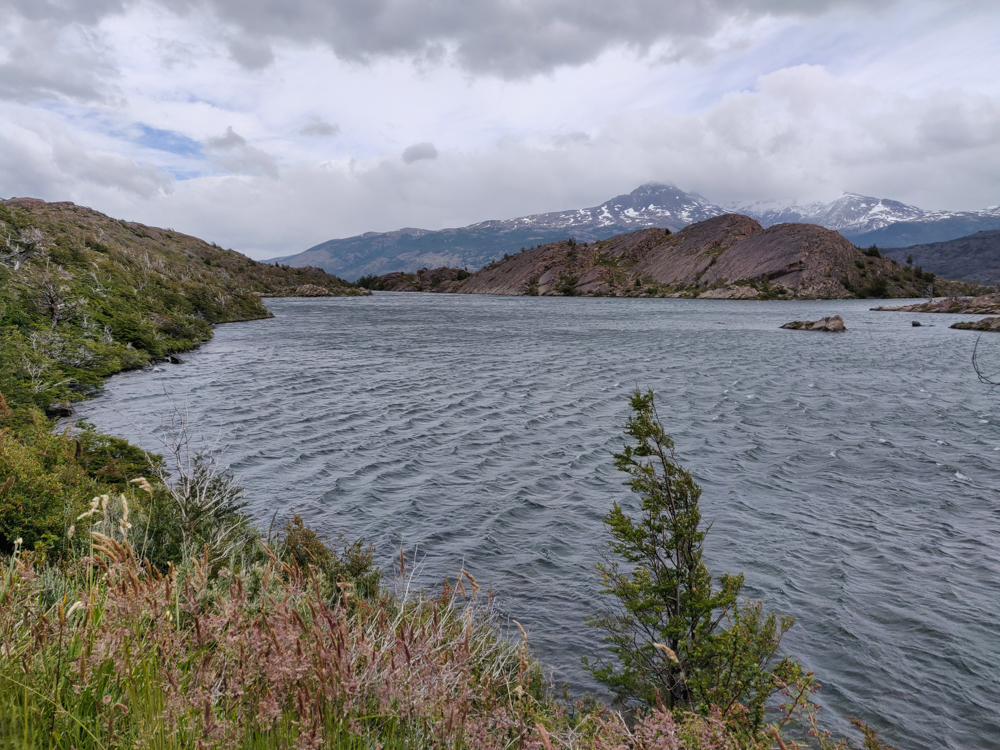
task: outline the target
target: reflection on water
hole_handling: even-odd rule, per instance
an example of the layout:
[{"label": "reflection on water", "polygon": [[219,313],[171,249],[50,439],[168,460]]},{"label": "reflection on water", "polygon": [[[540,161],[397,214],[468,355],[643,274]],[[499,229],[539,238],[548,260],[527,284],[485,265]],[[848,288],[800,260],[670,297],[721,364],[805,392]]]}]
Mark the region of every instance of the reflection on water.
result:
[{"label": "reflection on water", "polygon": [[[382,294],[366,299],[270,300],[275,319],[218,327],[214,340],[182,364],[114,378],[103,397],[82,406],[81,414],[102,428],[157,449],[154,431],[179,407],[205,442],[228,442],[228,459],[262,518],[294,509],[323,530],[374,540],[389,567],[394,548],[417,550],[427,587],[464,567],[498,591],[509,613],[527,627],[533,647],[560,679],[579,689],[593,688],[578,660],[595,649],[595,636],[581,621],[593,609],[597,586],[591,567],[603,538],[601,520],[614,500],[632,502],[611,463],[632,388],[652,386],[681,461],[703,486],[702,515],[713,522],[706,559],[713,572],[744,571],[751,594],[799,621],[786,638],[787,649],[821,676],[826,719],[839,732],[855,714],[886,730],[887,740],[906,748],[988,748],[1000,743],[1000,599],[996,596],[1000,567],[1000,435],[994,422],[999,394],[977,383],[969,362],[975,334],[947,329],[952,316],[924,316],[924,327],[911,328],[909,315],[868,312],[866,302],[787,302],[518,298]],[[843,314],[850,331],[842,335],[778,330],[782,322]]]}]

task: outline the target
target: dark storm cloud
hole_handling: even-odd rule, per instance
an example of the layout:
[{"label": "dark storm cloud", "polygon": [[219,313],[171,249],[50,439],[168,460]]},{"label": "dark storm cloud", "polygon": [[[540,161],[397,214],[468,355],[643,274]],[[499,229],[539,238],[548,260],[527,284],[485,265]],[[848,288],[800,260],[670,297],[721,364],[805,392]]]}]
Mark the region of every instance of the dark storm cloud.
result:
[{"label": "dark storm cloud", "polygon": [[15,14],[29,21],[54,21],[61,24],[76,23],[91,24],[96,23],[109,15],[122,12],[131,6],[137,4],[137,0],[0,0],[0,19]]},{"label": "dark storm cloud", "polygon": [[[547,72],[561,66],[587,63],[610,48],[627,47],[643,52],[658,41],[672,45],[674,57],[687,55],[691,41],[711,36],[727,23],[748,23],[765,16],[807,16],[846,6],[866,13],[895,4],[900,0],[625,0],[613,3],[602,0],[480,0],[474,3],[467,0],[0,0],[0,17],[16,15],[30,21],[60,24],[91,24],[140,4],[158,4],[181,14],[208,11],[242,35],[228,44],[233,59],[248,69],[261,69],[274,61],[269,44],[275,41],[326,45],[343,59],[365,61],[384,56],[405,57],[432,62],[441,58],[443,49],[453,50],[458,63],[468,71],[514,78]],[[983,3],[987,0],[966,0],[955,8]]]},{"label": "dark storm cloud", "polygon": [[258,37],[325,44],[345,59],[365,60],[378,56],[409,56],[421,59],[438,55],[442,45],[454,49],[459,63],[472,72],[518,77],[591,61],[609,48],[625,46],[642,51],[659,41],[678,42],[711,36],[724,24],[734,20],[749,22],[766,15],[811,15],[844,5],[871,10],[894,4],[894,0],[750,0],[621,0],[615,4],[602,0],[540,0],[531,3],[514,0],[438,0],[432,3],[425,0],[160,0],[179,12],[208,7],[222,20]]}]

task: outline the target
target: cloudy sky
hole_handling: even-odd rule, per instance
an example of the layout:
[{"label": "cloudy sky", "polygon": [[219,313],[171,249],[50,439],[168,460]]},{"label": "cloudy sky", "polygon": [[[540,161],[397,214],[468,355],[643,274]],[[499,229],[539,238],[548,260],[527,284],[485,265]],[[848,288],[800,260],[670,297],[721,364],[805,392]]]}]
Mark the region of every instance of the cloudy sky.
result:
[{"label": "cloudy sky", "polygon": [[846,191],[893,198],[931,209],[977,209],[1000,203],[1000,4],[993,0],[463,0],[0,0],[0,197],[29,196],[77,202],[120,217],[188,232],[261,258],[290,254],[327,239],[408,226],[435,228],[592,205],[649,181],[671,182],[718,202],[772,199],[831,199]]}]

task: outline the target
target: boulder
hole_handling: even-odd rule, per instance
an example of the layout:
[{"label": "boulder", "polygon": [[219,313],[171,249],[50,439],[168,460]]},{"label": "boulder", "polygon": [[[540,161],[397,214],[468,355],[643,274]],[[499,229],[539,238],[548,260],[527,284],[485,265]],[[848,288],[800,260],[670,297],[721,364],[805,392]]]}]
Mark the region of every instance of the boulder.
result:
[{"label": "boulder", "polygon": [[72,416],[74,412],[72,405],[69,401],[63,401],[49,404],[45,410],[46,416],[50,418],[64,418]]},{"label": "boulder", "polygon": [[815,321],[792,321],[781,326],[782,329],[799,330],[804,330],[830,332],[844,332],[847,330],[841,316],[837,315],[829,317],[825,317]]},{"label": "boulder", "polygon": [[922,326],[921,322],[917,321],[912,321],[911,324],[912,327],[920,327]]},{"label": "boulder", "polygon": [[949,327],[953,329],[968,330],[990,332],[1000,332],[1000,317],[988,317],[977,321],[968,321],[958,322]]}]

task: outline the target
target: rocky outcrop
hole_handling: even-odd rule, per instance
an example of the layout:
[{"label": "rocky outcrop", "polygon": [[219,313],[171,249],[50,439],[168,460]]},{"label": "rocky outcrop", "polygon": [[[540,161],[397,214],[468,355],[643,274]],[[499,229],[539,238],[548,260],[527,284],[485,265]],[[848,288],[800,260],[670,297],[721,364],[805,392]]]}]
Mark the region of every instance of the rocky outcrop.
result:
[{"label": "rocky outcrop", "polygon": [[881,270],[886,261],[876,264],[865,264],[862,253],[837,232],[812,224],[780,224],[747,237],[719,255],[717,262],[711,265],[700,279],[701,283],[710,285],[748,281],[765,283],[788,296],[811,298],[841,298],[854,296],[849,283],[845,284],[845,275],[849,277],[855,260],[861,259],[864,269],[855,266],[855,270]]},{"label": "rocky outcrop", "polygon": [[933,301],[900,306],[883,306],[872,308],[873,311],[885,311],[937,313],[996,315],[1000,315],[1000,294],[991,294],[972,297],[954,297]]},{"label": "rocky outcrop", "polygon": [[[750,217],[726,213],[689,226],[677,233],[655,227],[593,243],[579,243],[569,240],[526,250],[490,264],[453,289],[458,292],[510,295],[665,296],[715,299],[830,298],[918,296],[928,287],[926,278],[873,250],[863,251],[835,232],[812,224],[781,224],[765,229]],[[935,279],[937,292],[972,288],[967,285]]]},{"label": "rocky outcrop", "polygon": [[326,288],[311,284],[306,284],[295,287],[289,296],[308,297],[315,297],[330,296],[331,292]]},{"label": "rocky outcrop", "polygon": [[781,326],[782,329],[815,331],[826,332],[846,332],[846,328],[843,320],[840,315],[822,318],[816,321],[792,321]]},{"label": "rocky outcrop", "polygon": [[957,322],[949,327],[954,329],[980,331],[985,332],[1000,332],[1000,317],[988,317],[977,321],[969,321]]}]

